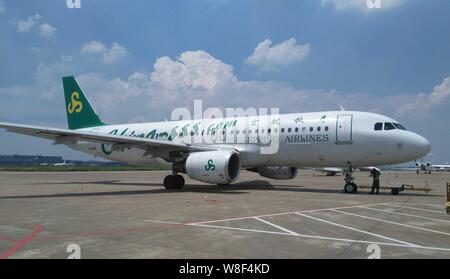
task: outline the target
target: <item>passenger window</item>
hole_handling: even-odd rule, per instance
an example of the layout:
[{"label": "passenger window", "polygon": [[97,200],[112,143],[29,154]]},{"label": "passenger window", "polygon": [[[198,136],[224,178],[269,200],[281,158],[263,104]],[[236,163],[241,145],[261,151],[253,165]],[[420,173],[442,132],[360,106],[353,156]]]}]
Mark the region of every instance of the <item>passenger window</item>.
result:
[{"label": "passenger window", "polygon": [[261,133],[264,133],[266,131],[263,129],[261,129]]},{"label": "passenger window", "polygon": [[383,124],[384,123],[376,123],[374,127],[374,131],[375,130],[377,131],[382,130]]},{"label": "passenger window", "polygon": [[275,128],[274,131],[274,133],[278,133],[278,128]]},{"label": "passenger window", "polygon": [[271,129],[268,129],[267,132],[270,133],[271,133]]},{"label": "passenger window", "polygon": [[327,125],[325,128],[325,131],[328,131],[329,129],[329,127]]},{"label": "passenger window", "polygon": [[306,131],[306,127],[303,127],[302,130],[303,133],[307,132]]},{"label": "passenger window", "polygon": [[291,128],[288,128],[288,129],[289,134],[292,130]]},{"label": "passenger window", "polygon": [[284,133],[284,128],[281,128],[281,133]]},{"label": "passenger window", "polygon": [[298,126],[296,129],[295,127],[295,132],[298,132],[299,130]]},{"label": "passenger window", "polygon": [[317,131],[320,132],[321,131],[321,127],[317,127]]},{"label": "passenger window", "polygon": [[394,125],[391,123],[387,123],[389,122],[385,123],[385,128],[383,129],[388,130],[395,130],[396,129]]},{"label": "passenger window", "polygon": [[312,127],[310,127],[309,131],[310,129],[310,132],[313,132],[314,128]]}]

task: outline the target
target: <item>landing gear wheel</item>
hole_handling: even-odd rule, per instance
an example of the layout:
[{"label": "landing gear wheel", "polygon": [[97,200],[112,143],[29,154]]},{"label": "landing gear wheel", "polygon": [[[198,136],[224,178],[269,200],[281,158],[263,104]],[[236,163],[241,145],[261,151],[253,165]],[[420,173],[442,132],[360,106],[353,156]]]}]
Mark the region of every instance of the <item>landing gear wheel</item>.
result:
[{"label": "landing gear wheel", "polygon": [[185,185],[185,181],[184,177],[180,175],[176,175],[175,177],[176,185],[176,189],[182,189],[184,186]]},{"label": "landing gear wheel", "polygon": [[354,183],[347,183],[344,187],[344,191],[347,193],[357,193],[357,185]]},{"label": "landing gear wheel", "polygon": [[167,190],[174,189],[175,189],[176,181],[175,176],[171,175],[169,175],[165,177],[163,182],[164,186]]},{"label": "landing gear wheel", "polygon": [[183,176],[179,175],[170,175],[166,176],[163,183],[166,189],[170,190],[175,189],[182,189],[185,184],[185,180],[184,180]]},{"label": "landing gear wheel", "polygon": [[391,192],[392,195],[398,195],[399,193],[399,189],[392,189]]}]

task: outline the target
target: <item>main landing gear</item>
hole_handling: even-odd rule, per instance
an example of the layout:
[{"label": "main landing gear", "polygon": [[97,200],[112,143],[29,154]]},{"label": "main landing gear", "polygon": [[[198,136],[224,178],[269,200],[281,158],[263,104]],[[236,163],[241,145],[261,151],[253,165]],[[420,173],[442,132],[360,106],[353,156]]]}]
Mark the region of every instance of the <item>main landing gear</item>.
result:
[{"label": "main landing gear", "polygon": [[358,189],[357,185],[354,182],[354,178],[352,175],[354,170],[352,167],[348,167],[350,168],[344,170],[345,179],[344,177],[345,182],[344,191],[347,193],[357,193]]},{"label": "main landing gear", "polygon": [[174,174],[166,176],[164,179],[164,182],[163,182],[166,189],[170,190],[175,189],[181,189],[184,187],[185,183],[184,177],[175,173]]}]

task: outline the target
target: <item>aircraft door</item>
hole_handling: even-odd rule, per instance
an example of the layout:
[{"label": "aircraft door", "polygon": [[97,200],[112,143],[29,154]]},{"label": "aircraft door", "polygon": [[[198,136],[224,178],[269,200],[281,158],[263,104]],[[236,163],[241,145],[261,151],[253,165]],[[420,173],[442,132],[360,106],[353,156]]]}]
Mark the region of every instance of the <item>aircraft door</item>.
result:
[{"label": "aircraft door", "polygon": [[347,115],[339,115],[337,116],[336,125],[336,144],[352,144],[352,127],[353,115],[349,114],[345,114]]}]

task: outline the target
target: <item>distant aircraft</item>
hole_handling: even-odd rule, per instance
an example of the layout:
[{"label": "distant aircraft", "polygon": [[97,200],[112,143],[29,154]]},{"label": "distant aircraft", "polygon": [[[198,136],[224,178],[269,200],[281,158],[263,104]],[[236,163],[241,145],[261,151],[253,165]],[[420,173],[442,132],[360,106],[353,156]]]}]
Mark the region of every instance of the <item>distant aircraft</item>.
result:
[{"label": "distant aircraft", "polygon": [[67,163],[65,159],[63,162],[64,163],[56,163],[52,165],[55,166],[72,166],[75,164],[71,163]]},{"label": "distant aircraft", "polygon": [[423,159],[419,162],[415,161],[416,169],[416,173],[419,174],[421,170],[422,171],[425,173],[431,174],[432,171],[450,171],[450,167],[449,163],[447,163],[444,165],[436,165],[432,164],[429,162],[424,162]]},{"label": "distant aircraft", "polygon": [[[181,189],[186,182],[180,173],[185,173],[192,179],[212,184],[230,184],[239,179],[241,169],[256,170],[261,176],[273,179],[291,179],[296,177],[299,167],[324,167],[333,166],[345,169],[345,191],[352,193],[358,191],[351,175],[354,169],[363,166],[384,165],[407,162],[424,157],[431,150],[431,145],[424,137],[407,130],[394,119],[375,113],[351,111],[326,111],[322,112],[248,116],[114,125],[104,124],[95,112],[74,77],[64,77],[63,81],[68,125],[69,129],[44,127],[6,123],[0,123],[0,128],[16,133],[53,140],[55,144],[62,144],[79,151],[119,162],[145,164],[155,159],[172,164],[172,173],[165,177],[163,184],[168,189]],[[270,154],[264,153],[267,143],[277,143],[277,150]],[[249,123],[271,123],[270,128],[259,128]]]}]

